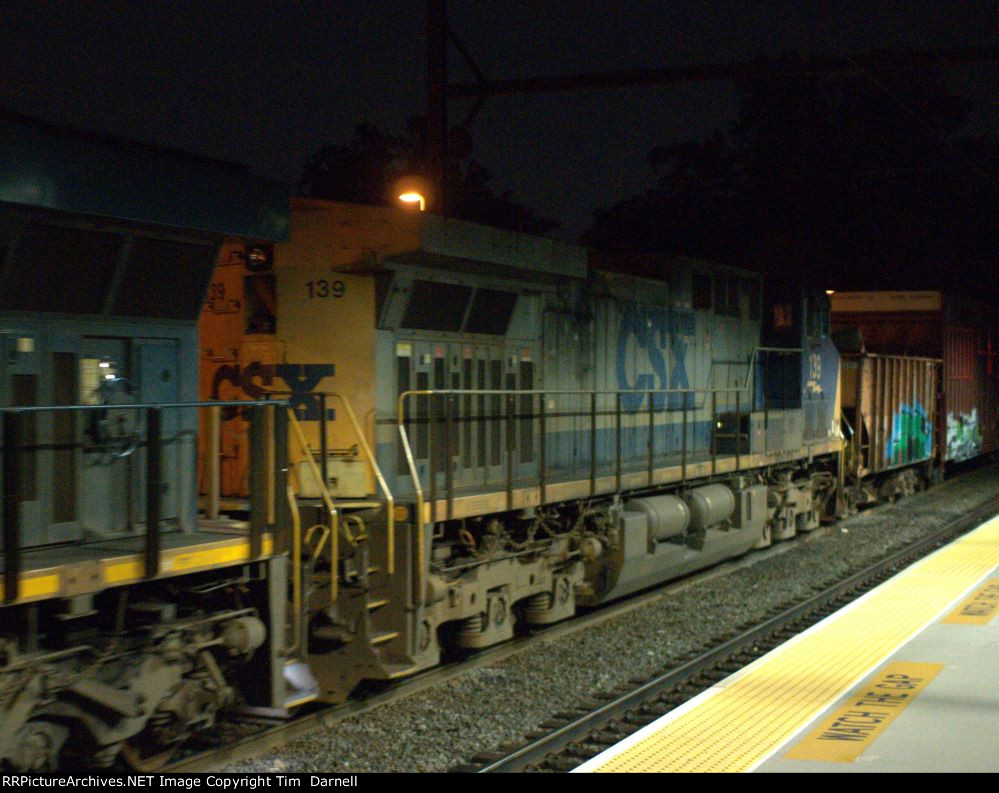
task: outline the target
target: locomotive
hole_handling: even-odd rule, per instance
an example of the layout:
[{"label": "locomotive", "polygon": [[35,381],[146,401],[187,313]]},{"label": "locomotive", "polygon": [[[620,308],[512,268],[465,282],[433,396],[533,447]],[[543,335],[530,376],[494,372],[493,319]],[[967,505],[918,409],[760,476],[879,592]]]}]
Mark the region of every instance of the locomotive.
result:
[{"label": "locomotive", "polygon": [[199,424],[197,320],[222,241],[235,235],[252,240],[279,240],[287,233],[288,210],[283,188],[237,167],[151,146],[70,131],[6,113],[0,117],[0,414],[2,418],[2,605],[0,609],[0,763],[7,769],[32,770],[111,765],[119,755],[140,770],[159,767],[190,733],[213,726],[218,713],[234,704],[283,711],[296,692],[286,679],[296,658],[286,650],[286,559],[262,510],[236,528],[208,524],[198,517],[195,465]]},{"label": "locomotive", "polygon": [[160,768],[184,741],[232,709],[279,717],[312,700],[343,701],[361,682],[397,679],[437,664],[443,656],[503,642],[521,625],[540,625],[803,531],[866,500],[912,489],[939,463],[938,362],[932,351],[839,352],[830,334],[830,302],[825,293],[801,288],[766,289],[759,274],[685,257],[655,258],[644,275],[595,260],[581,247],[422,213],[284,197],[281,188],[236,166],[4,116],[0,121],[0,377],[3,570],[0,616],[0,764],[25,771],[123,760],[137,769]]},{"label": "locomotive", "polygon": [[[660,260],[657,279],[596,267],[580,247],[416,212],[293,198],[289,241],[249,252],[235,241],[222,253],[201,321],[203,399],[288,399],[293,427],[290,467],[299,522],[311,524],[302,554],[310,565],[300,594],[310,666],[324,697],[341,700],[362,680],[389,680],[438,664],[444,651],[485,647],[513,636],[516,625],[539,625],[814,527],[835,508],[842,441],[839,420],[839,355],[830,337],[828,296],[820,292],[790,289],[767,296],[758,274],[687,258]],[[250,492],[245,418],[229,412],[200,465],[210,513],[238,508]]]}]

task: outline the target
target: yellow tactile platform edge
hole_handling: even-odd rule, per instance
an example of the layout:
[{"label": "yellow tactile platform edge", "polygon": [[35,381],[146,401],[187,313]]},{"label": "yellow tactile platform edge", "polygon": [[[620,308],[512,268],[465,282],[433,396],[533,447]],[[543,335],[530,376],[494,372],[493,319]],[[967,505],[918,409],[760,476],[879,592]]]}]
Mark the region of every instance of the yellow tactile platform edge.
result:
[{"label": "yellow tactile platform edge", "polygon": [[892,654],[999,565],[999,516],[911,567],[836,614],[777,649],[677,711],[641,731],[617,753],[613,749],[586,764],[581,770],[601,772],[736,772],[752,770],[781,747]]}]

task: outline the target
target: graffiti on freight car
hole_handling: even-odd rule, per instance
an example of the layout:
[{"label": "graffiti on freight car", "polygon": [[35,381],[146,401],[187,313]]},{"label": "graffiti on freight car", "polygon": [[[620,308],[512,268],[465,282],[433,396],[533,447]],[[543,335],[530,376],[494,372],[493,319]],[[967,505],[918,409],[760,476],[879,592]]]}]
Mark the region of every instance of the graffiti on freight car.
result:
[{"label": "graffiti on freight car", "polygon": [[[632,302],[622,307],[616,358],[618,388],[622,390],[657,390],[690,388],[686,367],[687,344],[684,337],[694,335],[694,314],[656,306],[643,305]],[[681,410],[684,406],[684,398],[688,408],[693,406],[692,394],[663,394],[653,394],[653,408],[658,409]],[[647,396],[643,394],[625,394],[622,398],[622,409],[635,412],[641,408]],[[639,354],[637,363],[632,367],[628,354],[629,342],[633,338],[644,355]],[[667,371],[670,361],[673,366]]]},{"label": "graffiti on freight car", "polygon": [[[289,404],[301,419],[314,422],[320,418],[319,402],[309,396],[324,378],[334,376],[336,367],[332,364],[264,364],[254,361],[242,367],[232,364],[221,365],[216,371],[212,382],[211,399],[219,399],[222,383],[228,383],[251,399],[261,399],[273,391],[290,391]],[[275,378],[280,378],[286,386],[275,385]],[[335,418],[330,408],[326,413],[329,419]]]},{"label": "graffiti on freight car", "polygon": [[970,413],[962,413],[956,416],[952,413],[947,413],[947,459],[954,461],[967,459],[982,451],[982,438],[980,434],[977,408],[973,408]]},{"label": "graffiti on freight car", "polygon": [[911,405],[902,403],[898,412],[893,415],[892,430],[885,449],[885,464],[898,464],[927,459],[932,451],[932,426],[924,406],[917,400]]}]

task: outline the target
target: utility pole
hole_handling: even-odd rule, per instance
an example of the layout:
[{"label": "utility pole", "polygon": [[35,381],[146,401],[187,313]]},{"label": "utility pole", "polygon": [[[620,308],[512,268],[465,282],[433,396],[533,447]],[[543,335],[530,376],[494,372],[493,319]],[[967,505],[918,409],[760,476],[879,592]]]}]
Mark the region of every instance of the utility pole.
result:
[{"label": "utility pole", "polygon": [[443,194],[448,132],[447,109],[447,21],[446,0],[427,0],[427,108],[426,131],[426,177],[433,189],[427,201],[431,210],[440,211],[445,209],[446,198]]}]

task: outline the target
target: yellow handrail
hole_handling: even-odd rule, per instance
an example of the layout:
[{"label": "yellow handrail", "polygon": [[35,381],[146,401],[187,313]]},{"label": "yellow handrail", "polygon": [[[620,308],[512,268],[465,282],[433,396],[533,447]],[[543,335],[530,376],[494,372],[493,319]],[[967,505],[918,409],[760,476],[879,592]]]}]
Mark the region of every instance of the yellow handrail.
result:
[{"label": "yellow handrail", "polygon": [[413,605],[421,606],[424,592],[423,578],[424,564],[424,546],[426,517],[424,513],[424,498],[408,437],[403,422],[398,425],[399,432],[411,478],[413,482],[417,498],[416,520],[417,542],[416,591],[420,600]]},{"label": "yellow handrail", "polygon": [[405,426],[406,403],[410,398],[440,395],[462,396],[511,395],[519,397],[539,395],[552,396],[577,395],[614,395],[637,394],[641,395],[708,394],[729,394],[741,392],[751,393],[751,379],[755,357],[759,351],[778,352],[801,352],[801,348],[756,348],[749,359],[749,372],[742,386],[717,388],[629,389],[543,389],[521,390],[485,389],[424,389],[403,391],[398,397],[396,413],[397,425],[410,476],[416,496],[417,550],[417,593],[423,593],[423,567],[425,524],[437,515],[428,513],[422,488]]},{"label": "yellow handrail", "polygon": [[289,478],[287,485],[286,494],[288,499],[292,521],[292,580],[293,622],[292,641],[291,648],[297,651],[301,650],[302,589],[301,572],[301,521],[293,486]]},{"label": "yellow handrail", "polygon": [[[337,567],[339,556],[339,515],[320,472],[315,462],[313,454],[306,440],[294,411],[288,408],[289,423],[297,438],[312,473],[319,485],[319,490],[326,507],[330,514],[331,570],[330,578],[331,596],[331,604],[336,602],[338,594],[338,584]],[[353,537],[349,535],[345,528],[345,538],[353,544]]]},{"label": "yellow handrail", "polygon": [[394,534],[395,528],[394,497],[390,490],[373,453],[367,441],[349,401],[344,395],[331,391],[327,395],[338,399],[342,402],[357,439],[375,475],[378,484],[385,497],[387,509],[387,574],[394,574],[395,568],[395,541]]}]

